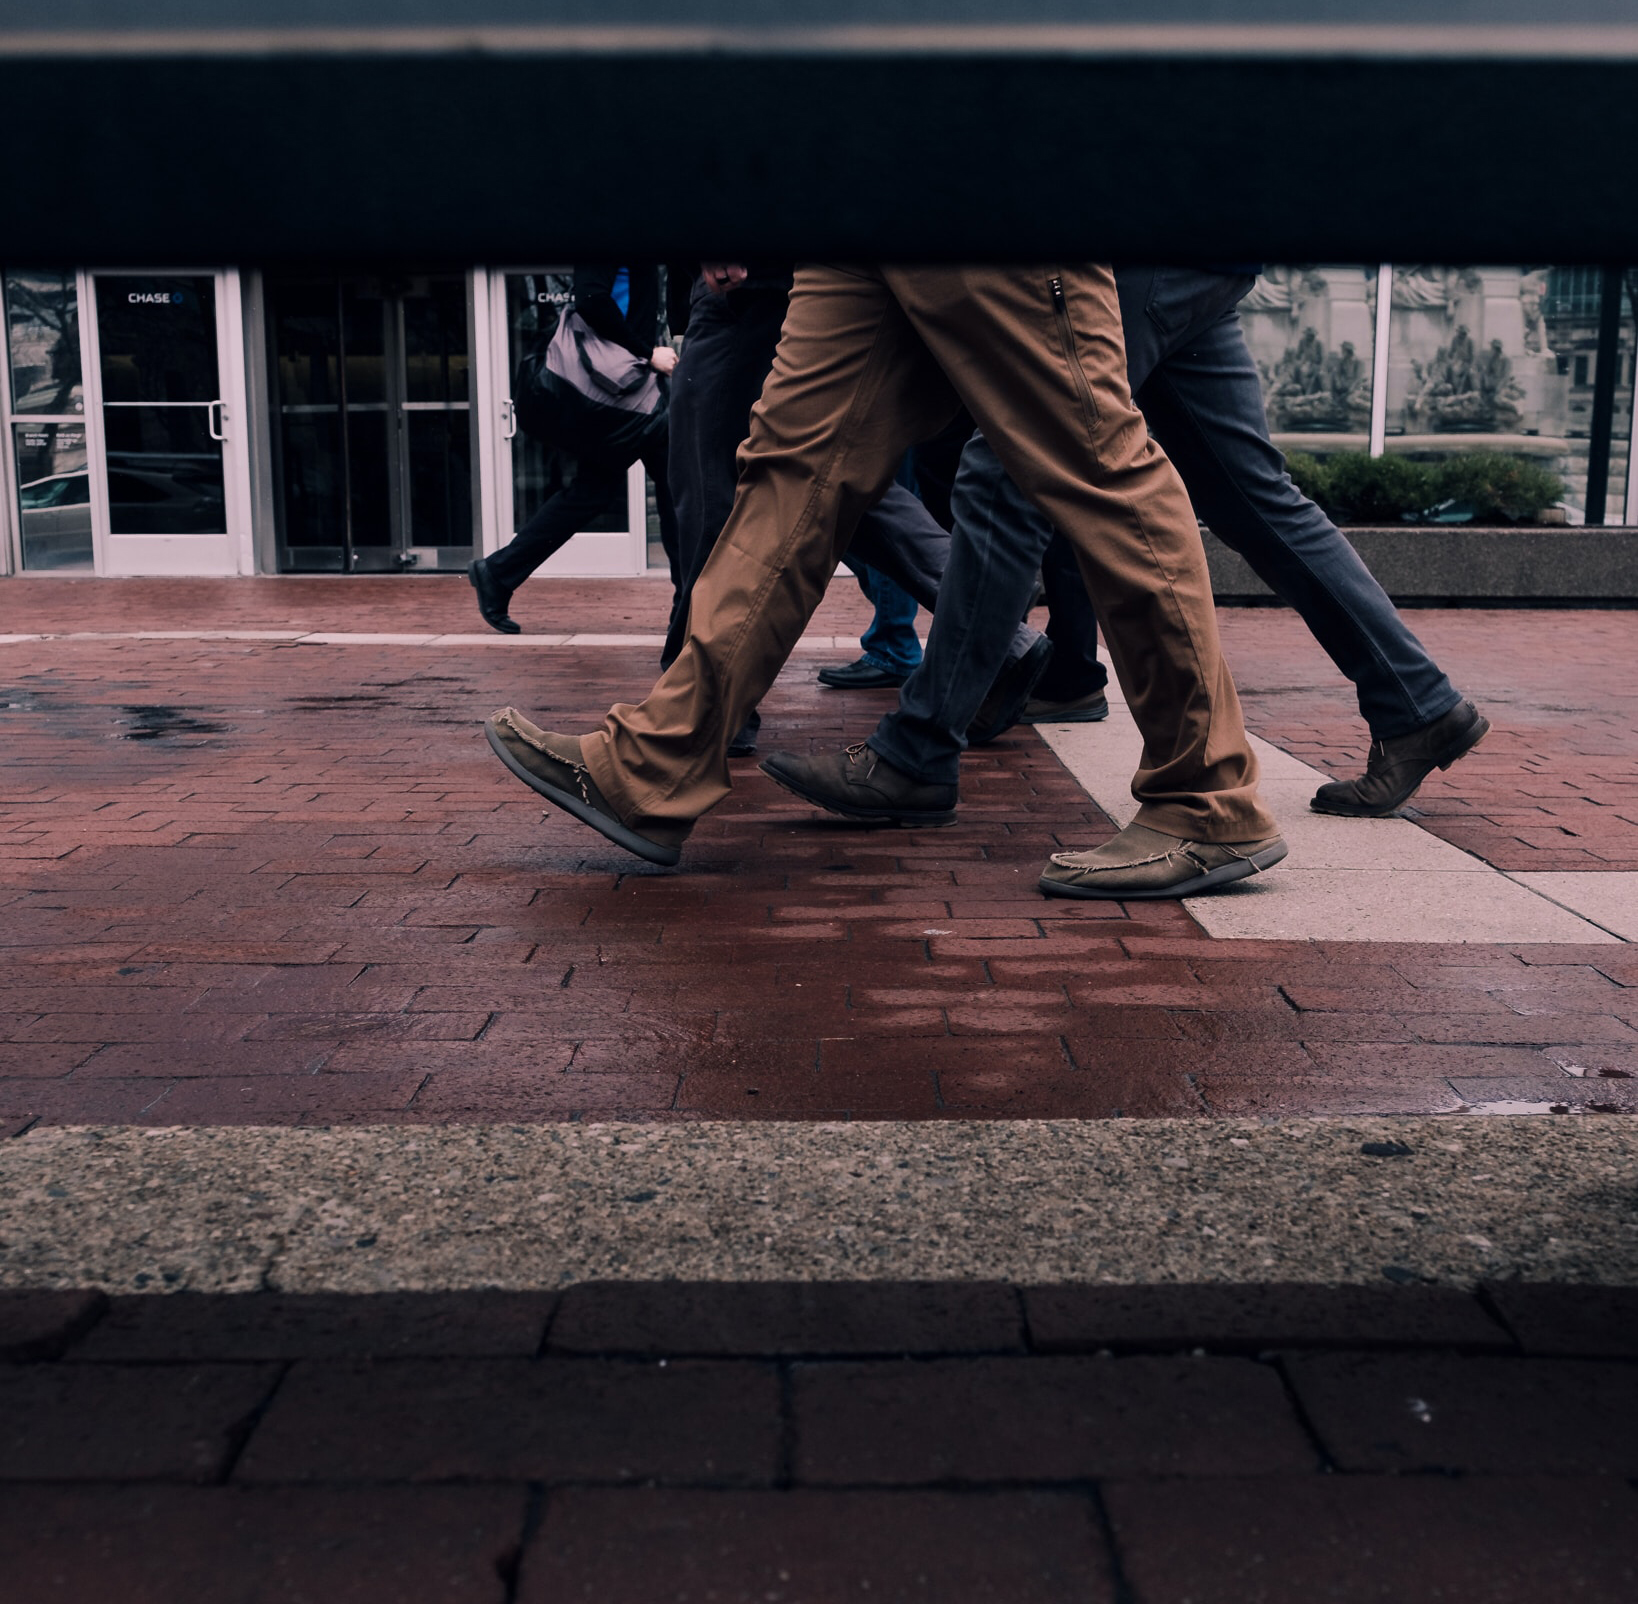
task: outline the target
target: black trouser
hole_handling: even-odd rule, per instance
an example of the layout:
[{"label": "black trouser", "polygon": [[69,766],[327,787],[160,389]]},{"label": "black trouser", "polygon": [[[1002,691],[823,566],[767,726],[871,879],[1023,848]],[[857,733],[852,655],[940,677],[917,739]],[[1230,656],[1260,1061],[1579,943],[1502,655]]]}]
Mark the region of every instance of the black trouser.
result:
[{"label": "black trouser", "polygon": [[[662,534],[675,584],[680,574],[676,554],[676,525],[669,484],[666,420],[662,415],[644,436],[636,456],[606,455],[594,449],[576,457],[576,476],[567,486],[546,500],[517,532],[511,542],[485,560],[487,568],[497,582],[513,591],[570,539],[610,509],[617,509],[624,503],[627,473],[633,461],[640,460],[654,481]],[[541,442],[550,449],[564,449],[558,442],[540,433]],[[520,426],[532,434],[526,415],[520,417]]]},{"label": "black trouser", "polygon": [[1078,700],[1107,685],[1108,673],[1098,657],[1096,615],[1073,549],[1061,535],[1055,532],[1041,560],[1042,585],[1049,612],[1047,635],[1053,644],[1053,655],[1033,694],[1037,699],[1054,702]]}]

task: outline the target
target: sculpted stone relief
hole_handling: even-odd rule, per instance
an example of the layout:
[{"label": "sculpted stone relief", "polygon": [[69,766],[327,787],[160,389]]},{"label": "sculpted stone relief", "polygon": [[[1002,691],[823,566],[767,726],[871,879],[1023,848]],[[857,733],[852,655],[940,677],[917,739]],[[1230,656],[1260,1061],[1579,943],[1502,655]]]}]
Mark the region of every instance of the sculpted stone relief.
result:
[{"label": "sculpted stone relief", "polygon": [[[1559,373],[1542,310],[1548,281],[1546,269],[1458,267],[1414,264],[1393,269],[1387,386],[1387,428],[1390,435],[1519,434],[1562,437],[1567,429],[1568,379]],[[1249,342],[1261,370],[1270,425],[1276,432],[1369,435],[1377,297],[1376,269],[1286,266],[1267,269],[1241,305]]]}]

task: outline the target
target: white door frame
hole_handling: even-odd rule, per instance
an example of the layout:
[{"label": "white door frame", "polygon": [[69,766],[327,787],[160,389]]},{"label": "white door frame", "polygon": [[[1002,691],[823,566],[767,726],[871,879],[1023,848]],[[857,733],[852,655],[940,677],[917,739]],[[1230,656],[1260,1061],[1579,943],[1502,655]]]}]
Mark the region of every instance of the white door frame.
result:
[{"label": "white door frame", "polygon": [[[254,574],[255,567],[249,451],[250,434],[241,278],[238,268],[191,267],[90,268],[80,272],[82,342],[87,410],[87,440],[92,468],[93,541],[98,575],[119,576],[199,575],[222,576]],[[115,535],[111,534],[100,354],[95,286],[97,279],[150,276],[209,277],[213,285],[221,423],[225,534]]]},{"label": "white door frame", "polygon": [[[558,268],[516,267],[476,271],[475,276],[488,279],[482,296],[475,296],[475,306],[487,306],[488,342],[480,342],[481,360],[473,372],[478,413],[482,553],[486,555],[506,544],[514,536],[512,450],[515,420],[511,396],[511,362],[506,310],[506,277],[521,272],[566,271]],[[625,531],[579,532],[538,571],[537,577],[614,577],[639,575],[647,571],[646,477],[640,462],[631,467],[627,480],[627,527]]]}]

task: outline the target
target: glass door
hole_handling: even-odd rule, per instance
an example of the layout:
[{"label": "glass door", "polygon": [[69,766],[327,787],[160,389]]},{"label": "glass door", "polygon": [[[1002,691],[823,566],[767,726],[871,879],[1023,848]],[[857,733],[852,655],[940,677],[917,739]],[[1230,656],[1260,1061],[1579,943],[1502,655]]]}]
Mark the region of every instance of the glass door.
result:
[{"label": "glass door", "polygon": [[[519,360],[535,346],[548,341],[560,315],[572,302],[572,268],[566,267],[497,272],[490,276],[489,301],[494,358],[495,416],[492,495],[485,502],[496,510],[491,549],[509,542],[516,530],[548,499],[572,479],[575,459],[518,429],[511,389]],[[630,470],[625,505],[610,509],[567,543],[539,571],[547,577],[636,575],[647,571],[647,484],[640,463]]]},{"label": "glass door", "polygon": [[472,557],[474,524],[470,332],[465,275],[268,276],[266,287],[276,419],[275,442],[281,568],[287,571],[396,572],[464,568]]},{"label": "glass door", "polygon": [[71,271],[7,270],[0,285],[6,329],[6,381],[0,404],[16,495],[11,509],[19,535],[18,554],[25,571],[90,572],[95,562],[77,275]]},{"label": "glass door", "polygon": [[242,436],[243,403],[227,394],[238,385],[223,378],[235,369],[219,296],[222,275],[211,273],[98,273],[93,275],[103,471],[99,487],[105,508],[107,536],[104,570],[113,573],[236,573],[244,566],[246,511],[241,491],[242,455],[230,439]]}]

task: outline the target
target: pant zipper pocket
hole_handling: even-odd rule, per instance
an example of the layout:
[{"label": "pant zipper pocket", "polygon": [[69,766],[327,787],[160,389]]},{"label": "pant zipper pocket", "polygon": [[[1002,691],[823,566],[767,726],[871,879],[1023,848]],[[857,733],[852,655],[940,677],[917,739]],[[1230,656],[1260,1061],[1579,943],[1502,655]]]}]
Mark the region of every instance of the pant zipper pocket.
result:
[{"label": "pant zipper pocket", "polygon": [[1082,401],[1087,411],[1089,429],[1098,420],[1098,410],[1080,361],[1061,277],[1055,274],[1049,281],[1054,311],[1058,324],[1061,343]]}]

